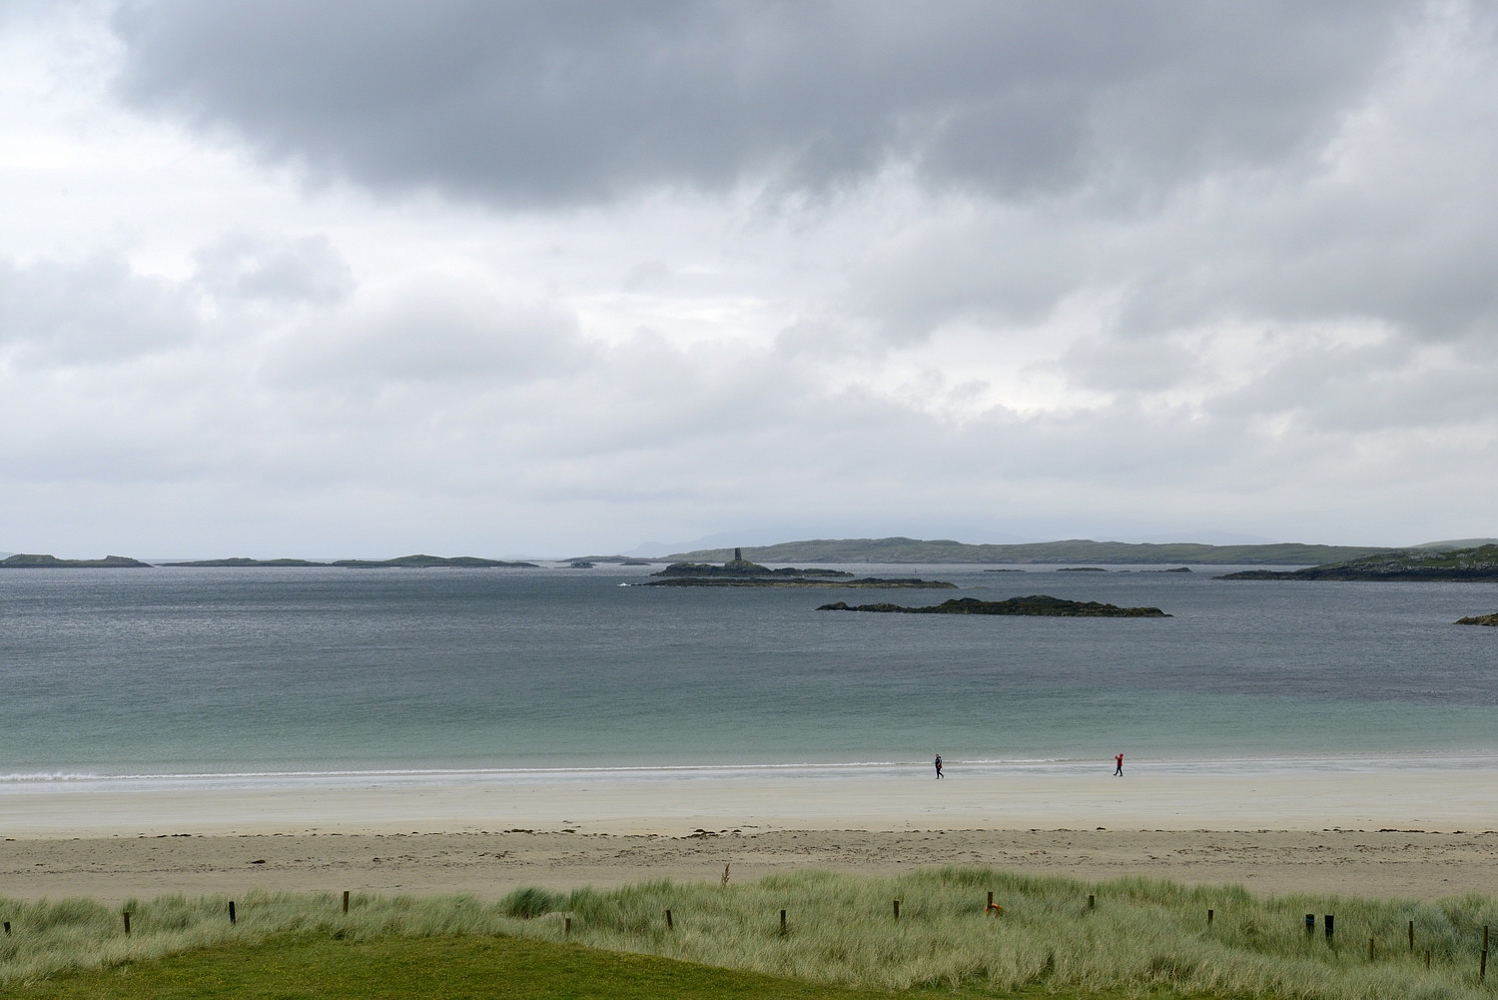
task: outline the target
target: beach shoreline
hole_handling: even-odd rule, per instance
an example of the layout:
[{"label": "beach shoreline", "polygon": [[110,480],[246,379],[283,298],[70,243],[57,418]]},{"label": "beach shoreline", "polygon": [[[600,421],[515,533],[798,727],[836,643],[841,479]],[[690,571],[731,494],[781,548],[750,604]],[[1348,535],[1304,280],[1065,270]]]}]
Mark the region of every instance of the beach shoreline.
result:
[{"label": "beach shoreline", "polygon": [[29,898],[81,895],[118,900],[166,894],[240,894],[254,890],[467,893],[492,899],[523,885],[612,885],[663,878],[692,881],[720,878],[725,864],[742,880],[805,867],[884,875],[923,865],[962,864],[1099,880],[1131,874],[1196,883],[1236,882],[1262,893],[1316,892],[1428,898],[1498,890],[1498,787],[1488,767],[1378,771],[1334,770],[1256,774],[1092,773],[1063,774],[953,768],[942,783],[922,771],[764,773],[752,778],[714,772],[578,773],[560,781],[537,777],[349,784],[341,787],[187,787],[102,790],[85,782],[6,785],[0,792],[0,895]]}]

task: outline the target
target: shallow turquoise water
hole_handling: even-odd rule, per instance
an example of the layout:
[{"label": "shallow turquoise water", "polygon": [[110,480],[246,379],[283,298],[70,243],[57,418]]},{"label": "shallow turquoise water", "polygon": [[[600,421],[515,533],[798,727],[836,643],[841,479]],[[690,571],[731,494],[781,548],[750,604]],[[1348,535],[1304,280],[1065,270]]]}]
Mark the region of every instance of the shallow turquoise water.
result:
[{"label": "shallow turquoise water", "polygon": [[[1498,584],[1225,583],[1209,573],[983,574],[977,568],[883,567],[874,572],[953,579],[971,596],[998,598],[1030,593],[1164,608],[1171,619],[968,618],[817,613],[823,602],[885,600],[878,592],[650,589],[617,585],[642,580],[645,570],[601,567],[595,570],[429,571],[267,570],[11,571],[0,574],[0,775],[127,775],[401,769],[925,761],[938,750],[952,761],[1106,760],[1122,749],[1135,761],[1198,762],[1341,757],[1363,759],[1498,752],[1498,629],[1455,627],[1454,618],[1498,609]],[[935,603],[952,592],[899,592],[904,603]]]}]

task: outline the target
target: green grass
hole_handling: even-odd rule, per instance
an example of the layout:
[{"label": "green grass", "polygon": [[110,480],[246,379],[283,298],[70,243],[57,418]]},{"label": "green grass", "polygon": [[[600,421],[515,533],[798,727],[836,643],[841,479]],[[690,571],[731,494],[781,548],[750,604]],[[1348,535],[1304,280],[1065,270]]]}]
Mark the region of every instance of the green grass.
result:
[{"label": "green grass", "polygon": [[533,940],[463,936],[419,939],[383,938],[359,943],[325,937],[274,938],[255,946],[225,945],[137,965],[65,976],[30,986],[13,987],[10,995],[35,1000],[216,1000],[296,1000],[445,998],[555,1000],[695,1000],[699,998],[813,1000],[891,1000],[890,993],[842,988],[691,964],[652,956],[608,952]]},{"label": "green grass", "polygon": [[[858,996],[833,989],[996,996],[1027,992],[1059,997],[1107,994],[1277,998],[1474,1000],[1492,995],[1475,981],[1483,925],[1498,925],[1498,904],[1488,897],[1470,896],[1433,902],[1302,896],[1259,899],[1237,886],[1188,887],[1140,878],[1090,883],[977,869],[920,870],[895,878],[865,878],[809,872],[735,885],[654,883],[562,895],[528,888],[494,904],[463,897],[428,898],[356,896],[346,916],[334,894],[257,894],[238,899],[240,923],[230,928],[224,898],[131,901],[133,935],[124,937],[118,912],[87,900],[31,903],[0,900],[0,916],[12,922],[16,934],[0,940],[0,982],[28,996],[112,995],[105,993],[46,993],[76,980],[102,983],[179,967],[197,996],[240,963],[260,982],[280,968],[297,969],[296,986],[264,996],[382,996],[378,992],[307,993],[348,962],[373,968],[388,955],[407,955],[410,975],[460,974],[471,978],[440,996],[588,996],[579,986],[546,979],[550,993],[494,993],[495,983],[482,984],[483,954],[566,956],[561,969],[596,963],[646,977],[661,967],[623,953],[694,963],[671,967],[702,996],[731,995],[727,970],[773,978],[784,996]],[[1303,932],[1303,914],[1337,914],[1338,946]],[[983,915],[990,889],[1008,910],[1001,918]],[[1406,943],[1408,920],[1416,924],[1417,950],[1411,954]],[[699,979],[726,975],[716,994]],[[443,961],[442,948],[469,957]],[[546,945],[562,951],[525,952]]]},{"label": "green grass", "polygon": [[[4,995],[27,1000],[217,1000],[315,1000],[443,997],[449,1000],[751,1000],[950,1000],[970,993],[919,991],[899,993],[838,987],[692,964],[654,956],[598,951],[577,946],[522,939],[466,936],[416,939],[384,938],[363,942],[303,937],[273,938],[256,945],[228,944],[152,961],[11,986]],[[1026,991],[1024,995],[1052,1000],[1122,1000],[1139,994]],[[1153,993],[1162,998],[1180,994]]]}]

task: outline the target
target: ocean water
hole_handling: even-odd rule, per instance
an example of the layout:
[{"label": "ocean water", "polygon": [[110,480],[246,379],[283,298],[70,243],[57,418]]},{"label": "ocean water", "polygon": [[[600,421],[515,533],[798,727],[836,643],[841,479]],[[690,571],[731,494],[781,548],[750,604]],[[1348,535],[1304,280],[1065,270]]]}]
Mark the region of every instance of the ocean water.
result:
[{"label": "ocean water", "polygon": [[817,613],[819,603],[890,600],[889,591],[638,588],[648,569],[602,566],[592,570],[48,570],[0,572],[0,785],[99,780],[342,781],[377,772],[421,781],[431,776],[608,768],[904,767],[942,755],[981,767],[1094,767],[1121,750],[1133,764],[1189,769],[1242,766],[1309,767],[1491,766],[1498,751],[1498,629],[1453,626],[1456,617],[1498,610],[1498,585],[1229,582],[1210,578],[1223,571],[1066,573],[1034,566],[1021,573],[983,573],[980,567],[849,567],[859,572],[951,579],[962,591],[893,591],[897,603],[931,603],[961,595],[995,599],[1031,593],[1163,608],[1171,619],[1061,619]]}]

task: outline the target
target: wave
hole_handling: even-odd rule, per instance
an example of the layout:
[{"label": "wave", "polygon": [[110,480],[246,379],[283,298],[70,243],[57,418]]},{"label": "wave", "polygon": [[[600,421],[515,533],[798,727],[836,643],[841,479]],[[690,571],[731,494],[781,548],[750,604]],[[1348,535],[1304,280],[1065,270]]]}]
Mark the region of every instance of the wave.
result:
[{"label": "wave", "polygon": [[[637,764],[536,767],[415,767],[102,773],[90,771],[55,771],[0,774],[0,791],[38,787],[129,789],[133,788],[332,787],[428,784],[432,785],[602,780],[656,780],[804,778],[898,774],[930,770],[930,760],[758,762],[648,765]],[[1190,760],[1131,757],[1125,763],[1132,774],[1208,775],[1238,773],[1376,773],[1381,771],[1498,769],[1498,750],[1466,753],[1393,754],[1199,758]],[[1113,767],[1111,758],[948,758],[943,761],[949,774],[970,773],[1013,776],[1080,775]]]}]

